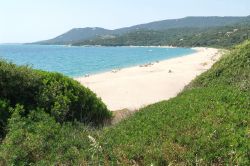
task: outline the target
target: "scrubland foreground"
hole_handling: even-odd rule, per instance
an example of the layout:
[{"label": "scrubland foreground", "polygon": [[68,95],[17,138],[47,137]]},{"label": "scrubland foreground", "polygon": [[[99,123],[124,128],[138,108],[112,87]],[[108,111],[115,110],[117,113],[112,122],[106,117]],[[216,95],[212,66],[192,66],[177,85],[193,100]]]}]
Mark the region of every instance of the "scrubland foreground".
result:
[{"label": "scrubland foreground", "polygon": [[[234,47],[225,55],[209,70],[197,78],[175,98],[148,106],[118,124],[111,126],[102,127],[102,123],[98,124],[98,120],[103,122],[110,118],[110,113],[99,99],[91,92],[69,79],[57,74],[42,74],[42,81],[39,81],[40,77],[32,77],[34,73],[31,69],[10,65],[12,73],[8,68],[9,64],[2,62],[0,66],[1,80],[1,100],[0,105],[2,140],[0,148],[1,165],[250,165],[250,42],[246,41],[242,44]],[[62,79],[64,83],[62,88],[57,83]],[[34,89],[33,93],[27,93]]]}]

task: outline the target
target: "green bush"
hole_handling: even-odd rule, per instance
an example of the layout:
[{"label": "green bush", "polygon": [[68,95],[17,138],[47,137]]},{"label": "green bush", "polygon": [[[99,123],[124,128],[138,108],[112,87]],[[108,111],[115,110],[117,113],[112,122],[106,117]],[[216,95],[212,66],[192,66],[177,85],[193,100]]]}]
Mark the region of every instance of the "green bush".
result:
[{"label": "green bush", "polygon": [[0,99],[0,143],[2,138],[6,133],[6,128],[8,119],[10,116],[10,112],[9,103],[6,101]]},{"label": "green bush", "polygon": [[[16,104],[20,104],[24,106],[26,110],[34,110],[37,108],[43,108],[47,112],[54,116],[56,120],[60,122],[77,120],[77,121],[90,123],[94,125],[100,124],[104,122],[105,120],[111,116],[111,114],[107,109],[103,102],[97,98],[95,94],[88,89],[80,85],[80,83],[58,73],[51,73],[32,69],[26,66],[16,66],[15,64],[4,62],[6,61],[0,61],[0,97],[9,101],[11,106],[15,106]],[[29,111],[23,113],[27,115]]]},{"label": "green bush", "polygon": [[57,123],[53,117],[46,113],[42,110],[38,109],[29,113],[26,117],[21,116],[25,111],[22,106],[17,105],[13,111],[12,115],[8,122],[8,131],[9,131],[4,140],[2,146],[0,146],[0,166],[2,161],[6,165],[29,165],[35,163],[38,165],[75,165],[85,161],[83,160],[91,156],[91,154],[88,155],[89,149],[91,148],[89,143],[88,136],[89,132],[85,132],[87,131],[86,127],[82,127],[75,124],[74,127],[71,123],[69,124],[63,124]]}]

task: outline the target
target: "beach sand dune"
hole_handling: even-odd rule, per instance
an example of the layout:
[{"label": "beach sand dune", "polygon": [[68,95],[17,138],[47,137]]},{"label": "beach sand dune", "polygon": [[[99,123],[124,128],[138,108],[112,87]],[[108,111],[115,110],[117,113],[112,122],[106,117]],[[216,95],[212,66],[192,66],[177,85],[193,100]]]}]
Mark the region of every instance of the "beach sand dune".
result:
[{"label": "beach sand dune", "polygon": [[143,65],[135,67],[126,68],[112,73],[112,71],[94,75],[90,75],[89,77],[80,77],[75,79],[85,86],[89,87],[93,91],[103,100],[110,110],[114,111],[126,108],[130,110],[136,110],[147,105],[174,97],[189,83],[198,75],[210,68],[215,61],[219,59],[220,55],[219,50],[212,48],[192,48],[196,50],[196,52],[192,54],[181,57],[171,59],[162,61],[148,65]]}]

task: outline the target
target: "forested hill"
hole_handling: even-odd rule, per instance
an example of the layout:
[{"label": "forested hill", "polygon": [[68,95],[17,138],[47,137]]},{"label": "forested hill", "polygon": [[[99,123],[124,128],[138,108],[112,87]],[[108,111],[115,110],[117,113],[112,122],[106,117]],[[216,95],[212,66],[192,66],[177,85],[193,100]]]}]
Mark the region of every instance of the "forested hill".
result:
[{"label": "forested hill", "polygon": [[233,45],[238,44],[247,39],[250,39],[250,24],[242,24],[240,25],[236,25],[220,27],[206,28],[186,28],[170,29],[162,31],[148,30],[139,30],[121,35],[116,35],[109,38],[98,37],[98,38],[88,40],[81,42],[77,42],[72,45],[78,46],[85,45],[91,45],[114,46],[131,46],[129,45],[138,46],[159,46],[170,45],[180,47],[195,47],[199,46],[220,47],[230,47]]},{"label": "forested hill", "polygon": [[34,44],[71,44],[78,43],[97,38],[111,38],[115,35],[122,35],[124,34],[141,30],[146,30],[161,31],[170,29],[189,28],[208,28],[215,27],[228,26],[238,24],[242,24],[249,23],[250,21],[250,16],[246,16],[248,17],[187,17],[179,19],[171,19],[167,20],[159,21],[143,24],[112,30],[97,27],[91,28],[75,28],[59,36],[49,40],[37,42]]},{"label": "forested hill", "polygon": [[52,39],[38,42],[35,43],[38,44],[52,44],[50,45],[57,44],[67,44],[74,43],[78,41],[83,41],[88,39],[93,38],[100,36],[104,34],[111,34],[112,32],[113,31],[102,28],[92,28],[89,27],[85,28],[75,28],[63,34]]},{"label": "forested hill", "polygon": [[179,19],[171,19],[167,20],[159,21],[143,24],[138,25],[126,28],[119,29],[117,30],[124,31],[128,31],[141,29],[154,30],[163,30],[177,28],[186,28],[188,27],[197,28],[214,27],[231,25],[240,23],[249,22],[250,20],[250,16],[244,17],[219,17],[216,16],[212,17],[187,17]]}]

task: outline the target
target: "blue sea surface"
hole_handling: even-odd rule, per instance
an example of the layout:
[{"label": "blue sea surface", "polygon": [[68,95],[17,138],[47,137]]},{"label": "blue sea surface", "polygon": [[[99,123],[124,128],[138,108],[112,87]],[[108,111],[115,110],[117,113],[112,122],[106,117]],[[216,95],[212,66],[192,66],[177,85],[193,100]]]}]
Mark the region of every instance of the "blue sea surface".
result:
[{"label": "blue sea surface", "polygon": [[159,61],[176,57],[187,55],[195,52],[196,51],[189,48],[170,48],[148,47],[73,47],[49,45],[12,45],[0,45],[0,58],[5,59],[19,65],[29,65],[36,69],[40,69],[48,71],[54,71],[62,73],[68,76],[73,77],[82,76],[86,74],[93,74],[120,68],[130,67],[151,62]]}]

